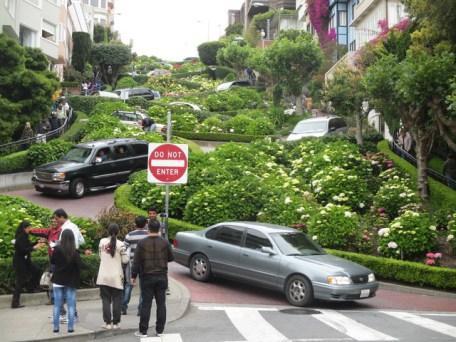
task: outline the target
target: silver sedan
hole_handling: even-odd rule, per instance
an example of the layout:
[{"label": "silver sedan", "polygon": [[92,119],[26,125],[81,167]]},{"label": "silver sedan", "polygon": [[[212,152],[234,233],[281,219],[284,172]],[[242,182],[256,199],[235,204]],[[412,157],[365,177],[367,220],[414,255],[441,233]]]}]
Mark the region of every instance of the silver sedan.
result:
[{"label": "silver sedan", "polygon": [[378,289],[378,284],[372,271],[365,267],[338,257],[326,254],[324,250],[301,232],[295,229],[271,224],[252,222],[223,222],[200,231],[178,232],[174,241],[174,255],[177,262],[189,268],[192,277],[199,281],[208,281],[212,275],[230,278],[283,292],[290,304],[297,306],[309,305],[315,299],[343,301],[348,300],[356,300],[373,297]]}]

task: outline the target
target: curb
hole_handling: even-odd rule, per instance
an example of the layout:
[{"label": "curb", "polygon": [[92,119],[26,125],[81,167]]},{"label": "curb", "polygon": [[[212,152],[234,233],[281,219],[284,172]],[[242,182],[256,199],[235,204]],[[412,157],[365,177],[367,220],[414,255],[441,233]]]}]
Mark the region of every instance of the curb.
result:
[{"label": "curb", "polygon": [[386,282],[379,281],[379,289],[383,290],[387,290],[399,292],[415,294],[422,295],[439,297],[446,298],[456,299],[456,292],[442,291],[440,290],[409,286],[405,285]]},{"label": "curb", "polygon": [[6,191],[25,189],[33,187],[31,179],[33,175],[33,171],[26,171],[28,172],[23,172],[8,174],[0,174],[0,192],[8,192]]}]

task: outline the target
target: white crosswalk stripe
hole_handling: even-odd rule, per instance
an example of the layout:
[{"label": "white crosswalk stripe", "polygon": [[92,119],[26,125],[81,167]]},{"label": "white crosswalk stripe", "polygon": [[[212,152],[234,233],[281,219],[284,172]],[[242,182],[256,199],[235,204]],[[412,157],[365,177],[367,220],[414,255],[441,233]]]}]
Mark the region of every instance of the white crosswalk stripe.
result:
[{"label": "white crosswalk stripe", "polygon": [[163,334],[163,335],[156,337],[149,337],[141,338],[140,341],[143,342],[183,342],[182,338],[180,334]]},{"label": "white crosswalk stripe", "polygon": [[336,311],[330,310],[318,310],[322,313],[313,315],[313,317],[333,328],[357,341],[395,341],[398,339],[391,336],[382,333],[356,321]]},{"label": "white crosswalk stripe", "polygon": [[413,314],[407,312],[403,312],[381,311],[386,314],[405,321],[416,325],[422,328],[425,328],[442,334],[456,338],[456,327],[424,317]]}]

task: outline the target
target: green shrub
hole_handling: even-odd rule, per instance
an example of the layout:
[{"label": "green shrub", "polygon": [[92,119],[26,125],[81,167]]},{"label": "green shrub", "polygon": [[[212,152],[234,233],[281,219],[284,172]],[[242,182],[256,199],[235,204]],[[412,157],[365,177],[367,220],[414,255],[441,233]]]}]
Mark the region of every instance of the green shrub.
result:
[{"label": "green shrub", "polygon": [[357,247],[361,239],[361,233],[359,219],[357,214],[351,211],[349,207],[329,203],[318,212],[311,217],[308,226],[308,233],[312,238],[314,240],[324,247],[348,250],[356,250]]},{"label": "green shrub", "polygon": [[209,132],[214,133],[223,132],[224,127],[223,122],[217,115],[216,115],[209,117],[202,122],[198,127],[198,131],[201,132]]},{"label": "green shrub", "polygon": [[174,115],[172,119],[173,124],[173,128],[178,131],[193,131],[196,127],[198,123],[197,119],[195,115],[189,112],[181,114],[175,115]]},{"label": "green shrub", "polygon": [[68,99],[69,104],[74,110],[83,112],[88,114],[92,113],[93,109],[98,103],[121,102],[121,100],[119,99],[103,97],[95,96],[70,96]]},{"label": "green shrub", "polygon": [[213,65],[217,64],[216,56],[218,51],[226,45],[222,42],[218,41],[211,41],[200,44],[197,48],[199,56],[202,63],[206,65]]},{"label": "green shrub", "polygon": [[[89,256],[82,256],[82,263],[84,264],[84,268],[81,272],[81,288],[92,288],[96,286],[96,280],[99,268],[99,259],[97,254]],[[12,260],[11,258],[7,258],[3,259],[0,259],[0,294],[10,294],[14,288],[15,276]],[[49,258],[45,256],[38,257],[33,255],[32,259],[33,263],[43,272],[49,267]]]},{"label": "green shrub", "polygon": [[454,213],[451,217],[450,221],[448,223],[448,235],[446,239],[449,244],[453,247],[453,254],[455,254],[456,248],[456,213]]},{"label": "green shrub", "polygon": [[259,118],[254,120],[248,125],[247,130],[247,134],[252,135],[266,135],[273,134],[274,132],[274,125],[266,118]]},{"label": "green shrub", "polygon": [[51,141],[47,143],[37,144],[32,145],[28,150],[27,157],[31,166],[34,167],[54,161],[58,160],[70,150],[73,144],[69,142],[60,139],[56,139]]},{"label": "green shrub", "polygon": [[31,169],[31,166],[28,157],[27,158],[28,151],[22,151],[16,152],[11,154],[0,157],[0,174],[3,174],[19,172],[29,170]]},{"label": "green shrub", "polygon": [[229,80],[233,82],[236,78],[236,72],[234,69],[224,66],[217,66],[216,70],[215,71],[215,75],[218,80],[223,80],[227,81],[227,77],[232,77],[234,78]]},{"label": "green shrub", "polygon": [[177,131],[173,131],[173,134],[180,137],[193,140],[219,141],[222,142],[224,141],[229,142],[242,142],[246,143],[251,142],[257,140],[261,140],[265,138],[264,136],[247,135],[243,134],[223,133],[201,132],[191,132]]},{"label": "green shrub", "polygon": [[441,289],[456,290],[456,269],[428,266],[421,263],[411,262],[373,256],[334,250],[327,250],[328,253],[350,260],[365,266],[372,270],[377,278],[383,280],[387,280],[399,282],[404,282],[408,284]]},{"label": "green shrub", "polygon": [[137,86],[138,85],[136,81],[130,76],[125,76],[123,77],[117,81],[116,88],[116,89],[133,88]]},{"label": "green shrub", "polygon": [[144,110],[148,110],[152,102],[144,98],[139,96],[134,96],[136,97],[130,97],[127,101],[126,99],[126,104],[129,106],[133,109],[139,107]]},{"label": "green shrub", "polygon": [[77,117],[75,121],[71,126],[61,137],[63,140],[71,142],[79,142],[82,137],[83,131],[85,126],[88,122],[88,116],[84,113],[80,112],[76,112]]},{"label": "green shrub", "polygon": [[238,95],[233,92],[228,91],[221,92],[209,95],[206,100],[206,105],[209,110],[215,112],[222,112],[236,110],[244,108],[244,102]]},{"label": "green shrub", "polygon": [[135,75],[137,76],[133,76],[133,80],[139,85],[142,85],[146,83],[149,77],[146,75]]},{"label": "green shrub", "polygon": [[90,114],[91,116],[96,115],[112,115],[112,113],[118,110],[121,111],[132,111],[132,108],[128,105],[122,102],[100,102],[102,103],[97,103]]},{"label": "green shrub", "polygon": [[249,126],[253,121],[254,120],[244,114],[241,114],[237,115],[225,122],[225,127],[228,132],[238,134],[247,134],[247,130]]},{"label": "green shrub", "polygon": [[407,210],[406,212],[390,223],[389,227],[378,230],[379,240],[379,246],[378,250],[382,255],[402,259],[411,259],[422,256],[427,252],[431,251],[435,247],[436,239],[436,226],[432,225],[428,215]]},{"label": "green shrub", "polygon": [[61,87],[64,88],[78,88],[80,87],[80,83],[78,82],[70,81],[64,82],[66,81],[62,82],[61,83]]}]

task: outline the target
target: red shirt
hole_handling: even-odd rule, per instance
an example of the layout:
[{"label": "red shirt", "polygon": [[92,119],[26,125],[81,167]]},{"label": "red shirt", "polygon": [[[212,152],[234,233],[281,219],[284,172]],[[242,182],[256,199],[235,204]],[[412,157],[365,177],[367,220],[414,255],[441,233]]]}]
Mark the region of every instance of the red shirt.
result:
[{"label": "red shirt", "polygon": [[[35,228],[30,231],[30,234],[37,236],[43,237],[47,239],[49,244],[51,242],[55,242],[59,241],[59,237],[61,232],[61,225],[56,227],[50,228]],[[48,249],[48,255],[52,257],[53,249],[53,248],[49,246]]]}]

